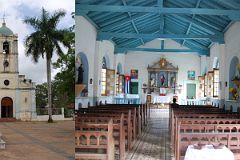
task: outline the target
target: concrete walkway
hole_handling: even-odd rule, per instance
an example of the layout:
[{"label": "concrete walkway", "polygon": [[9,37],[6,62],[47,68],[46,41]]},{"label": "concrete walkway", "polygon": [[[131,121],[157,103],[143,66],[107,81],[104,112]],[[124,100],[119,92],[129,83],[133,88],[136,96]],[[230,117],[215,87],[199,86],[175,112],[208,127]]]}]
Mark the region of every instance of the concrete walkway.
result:
[{"label": "concrete walkway", "polygon": [[75,148],[74,141],[74,121],[61,121],[50,124],[43,122],[18,122],[0,123],[0,130],[3,136],[2,137],[6,144],[6,150],[0,150],[0,160],[74,160],[74,146]]},{"label": "concrete walkway", "polygon": [[151,109],[151,117],[149,121],[148,126],[144,132],[142,136],[136,143],[133,150],[129,152],[127,156],[127,160],[171,160],[172,158],[170,148],[170,139],[168,126],[169,116],[169,110],[167,109]]}]

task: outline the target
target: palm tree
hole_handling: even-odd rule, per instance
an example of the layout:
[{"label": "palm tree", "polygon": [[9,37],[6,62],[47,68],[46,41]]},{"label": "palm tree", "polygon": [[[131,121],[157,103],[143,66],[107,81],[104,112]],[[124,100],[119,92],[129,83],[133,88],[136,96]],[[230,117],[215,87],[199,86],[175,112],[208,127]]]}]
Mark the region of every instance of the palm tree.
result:
[{"label": "palm tree", "polygon": [[65,16],[66,13],[62,10],[58,10],[53,13],[52,15],[43,8],[42,9],[41,16],[39,17],[27,17],[24,21],[24,23],[28,24],[33,27],[34,31],[33,33],[32,33],[28,36],[27,37],[25,41],[26,51],[26,56],[32,56],[34,62],[37,63],[39,58],[42,57],[42,58],[46,58],[47,72],[48,94],[48,111],[49,117],[48,122],[53,122],[52,115],[52,98],[51,77],[51,59],[53,55],[55,52],[59,55],[63,53],[62,51],[61,44],[66,47],[69,47],[69,45],[65,39],[65,33],[68,31],[64,29],[57,29],[57,26],[61,18]]}]

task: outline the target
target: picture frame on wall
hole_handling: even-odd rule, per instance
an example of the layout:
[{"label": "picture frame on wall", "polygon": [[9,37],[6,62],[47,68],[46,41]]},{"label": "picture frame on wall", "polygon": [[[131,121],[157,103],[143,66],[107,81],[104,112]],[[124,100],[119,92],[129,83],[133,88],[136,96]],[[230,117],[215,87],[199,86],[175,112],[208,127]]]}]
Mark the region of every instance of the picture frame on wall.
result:
[{"label": "picture frame on wall", "polygon": [[130,72],[131,79],[138,79],[138,70],[136,69],[131,69],[131,74]]},{"label": "picture frame on wall", "polygon": [[195,71],[188,71],[187,75],[188,73],[188,80],[195,80]]},{"label": "picture frame on wall", "polygon": [[147,103],[151,103],[151,95],[147,95]]}]

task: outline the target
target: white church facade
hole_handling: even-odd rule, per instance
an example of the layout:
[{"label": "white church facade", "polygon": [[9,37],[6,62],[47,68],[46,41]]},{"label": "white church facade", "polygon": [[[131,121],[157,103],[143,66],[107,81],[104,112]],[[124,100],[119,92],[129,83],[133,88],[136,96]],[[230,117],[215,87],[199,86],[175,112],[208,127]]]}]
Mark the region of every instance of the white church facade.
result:
[{"label": "white church facade", "polygon": [[26,79],[24,75],[19,75],[19,65],[23,65],[18,63],[18,35],[13,33],[13,31],[7,27],[5,21],[0,28],[0,118],[15,118],[18,120],[30,120],[36,118],[36,104],[35,89],[35,85],[31,79]]}]

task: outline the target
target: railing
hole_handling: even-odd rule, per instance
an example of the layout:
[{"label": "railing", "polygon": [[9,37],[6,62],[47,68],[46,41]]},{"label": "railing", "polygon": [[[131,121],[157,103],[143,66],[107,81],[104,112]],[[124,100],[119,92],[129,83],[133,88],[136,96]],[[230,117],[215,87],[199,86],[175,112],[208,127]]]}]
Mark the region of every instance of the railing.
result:
[{"label": "railing", "polygon": [[140,102],[140,98],[116,98],[115,96],[114,101],[114,103],[117,104],[139,104]]},{"label": "railing", "polygon": [[182,105],[204,105],[208,102],[206,100],[198,99],[182,99],[181,104]]},{"label": "railing", "polygon": [[204,105],[208,104],[213,106],[216,107],[221,108],[225,110],[235,112],[239,112],[240,110],[240,101],[228,100],[211,99],[209,101],[200,99],[183,99],[180,104],[183,105]]}]

